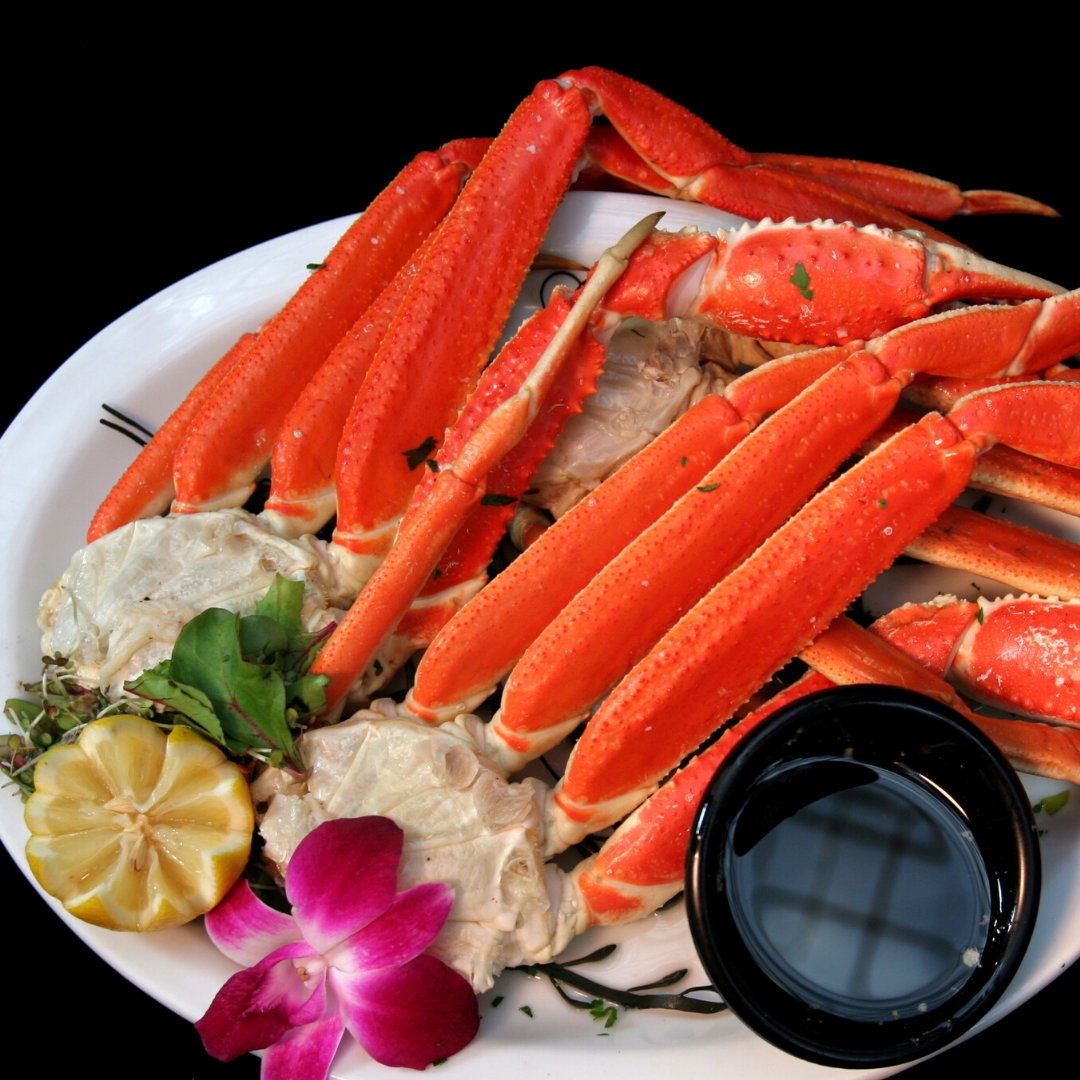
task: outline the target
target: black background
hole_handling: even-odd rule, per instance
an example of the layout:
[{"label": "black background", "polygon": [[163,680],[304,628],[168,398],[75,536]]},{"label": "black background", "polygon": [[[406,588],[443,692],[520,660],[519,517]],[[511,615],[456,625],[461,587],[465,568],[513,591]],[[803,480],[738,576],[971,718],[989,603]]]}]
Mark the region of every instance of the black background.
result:
[{"label": "black background", "polygon": [[[0,422],[5,426],[35,388],[84,341],[154,292],[213,261],[288,231],[362,209],[409,157],[458,136],[492,134],[535,81],[587,63],[599,63],[645,81],[694,110],[744,148],[855,157],[918,169],[961,184],[1018,191],[1057,206],[1065,218],[960,218],[942,227],[989,257],[1074,287],[1080,284],[1076,246],[1080,193],[1074,166],[1061,158],[1075,141],[1075,93],[1068,83],[1071,59],[1041,39],[1037,53],[1008,28],[977,48],[966,36],[863,41],[817,28],[736,31],[731,16],[636,28],[637,38],[585,23],[583,10],[572,16],[521,10],[527,33],[484,39],[485,26],[503,27],[506,11],[490,22],[461,10],[455,23],[373,27],[360,22],[290,23],[228,36],[211,23],[154,29],[101,25],[40,26],[12,49],[15,88],[9,99],[8,387]],[[201,1077],[258,1075],[255,1058],[221,1066],[204,1055],[192,1027],[127,984],[60,924],[4,855],[0,856],[0,905],[7,946],[4,1057],[47,1076],[82,1075],[94,1058],[113,1076]],[[1069,1061],[1072,1041],[1065,1010],[1078,999],[1076,965],[1045,992],[978,1038],[908,1073],[915,1080],[992,1070],[997,1075],[1054,1069],[1054,1047]]]}]

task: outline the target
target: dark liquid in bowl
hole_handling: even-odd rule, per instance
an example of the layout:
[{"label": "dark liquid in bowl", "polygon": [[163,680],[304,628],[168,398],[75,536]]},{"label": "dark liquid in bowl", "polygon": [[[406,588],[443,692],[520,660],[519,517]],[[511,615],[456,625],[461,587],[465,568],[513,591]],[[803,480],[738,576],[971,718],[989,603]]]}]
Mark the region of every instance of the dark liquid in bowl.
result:
[{"label": "dark liquid in bowl", "polygon": [[987,870],[966,823],[945,797],[902,775],[842,758],[795,761],[762,779],[739,814],[725,851],[725,869],[733,917],[754,959],[771,978],[810,1006],[847,1019],[869,1022],[894,1020],[924,1013],[951,997],[974,974],[986,944],[992,902]]}]

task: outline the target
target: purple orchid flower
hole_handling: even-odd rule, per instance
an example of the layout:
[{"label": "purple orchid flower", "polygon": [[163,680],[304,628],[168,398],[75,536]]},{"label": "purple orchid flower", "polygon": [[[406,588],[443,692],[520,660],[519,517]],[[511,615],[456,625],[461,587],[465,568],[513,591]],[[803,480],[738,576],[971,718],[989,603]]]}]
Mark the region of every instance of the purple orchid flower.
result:
[{"label": "purple orchid flower", "polygon": [[230,958],[249,967],[228,979],[196,1027],[209,1054],[227,1062],[255,1049],[268,1048],[262,1063],[262,1080],[324,1080],[346,1028],[380,1064],[421,1069],[462,1049],[475,1037],[479,1021],[477,1001],[468,981],[434,957],[423,955],[447,919],[454,899],[450,886],[431,882],[398,894],[397,874],[403,846],[403,831],[387,817],[325,821],[299,844],[289,866],[285,892],[294,910],[290,917],[269,907],[256,898],[243,878],[206,917],[207,930],[217,947]]}]

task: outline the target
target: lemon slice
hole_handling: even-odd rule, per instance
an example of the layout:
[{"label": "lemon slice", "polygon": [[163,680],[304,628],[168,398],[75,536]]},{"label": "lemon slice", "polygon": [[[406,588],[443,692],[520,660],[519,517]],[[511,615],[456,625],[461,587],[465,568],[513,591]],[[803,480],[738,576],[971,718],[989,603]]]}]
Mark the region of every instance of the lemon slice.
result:
[{"label": "lemon slice", "polygon": [[213,908],[239,877],[249,856],[254,817],[247,786],[240,771],[223,753],[191,729],[179,727],[168,733],[138,716],[118,715],[89,723],[76,744],[57,746],[42,756],[35,769],[35,792],[26,803],[25,818],[32,835],[26,849],[29,865],[42,887],[76,917],[109,929],[145,931],[180,925]]}]

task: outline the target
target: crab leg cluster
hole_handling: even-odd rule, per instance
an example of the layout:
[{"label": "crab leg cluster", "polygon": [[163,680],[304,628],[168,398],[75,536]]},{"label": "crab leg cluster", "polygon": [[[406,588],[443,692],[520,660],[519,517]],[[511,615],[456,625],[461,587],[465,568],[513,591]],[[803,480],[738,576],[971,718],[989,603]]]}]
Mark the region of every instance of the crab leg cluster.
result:
[{"label": "crab leg cluster", "polygon": [[[416,160],[382,194],[279,316],[240,343],[203,381],[101,508],[90,538],[173,503],[177,514],[243,504],[272,453],[272,489],[262,525],[291,539],[316,531],[337,512],[332,560],[348,566],[359,599],[316,663],[338,705],[395,633],[406,649],[432,641],[407,706],[429,723],[471,709],[510,672],[499,715],[482,736],[484,754],[509,773],[561,738],[611,693],[589,722],[546,809],[544,855],[624,817],[791,657],[805,650],[874,576],[910,545],[969,565],[964,520],[948,507],[996,441],[1050,462],[1065,487],[1076,478],[1080,388],[1063,378],[982,390],[913,424],[889,416],[916,376],[1001,380],[1047,370],[1080,348],[1080,295],[985,260],[920,228],[907,212],[1049,211],[1002,193],[960,193],[895,170],[748,155],[660,94],[592,67],[537,85],[480,161],[488,140],[467,140]],[[485,491],[517,499],[562,423],[594,386],[602,342],[630,315],[656,320],[687,316],[735,333],[821,348],[770,363],[699,402],[663,435],[561,519],[471,603],[508,509],[477,506]],[[596,274],[578,313],[561,294],[479,378],[559,200],[584,159],[632,185],[767,218],[836,216],[856,223],[766,221],[725,234],[650,234],[615,285]],[[672,881],[642,864],[656,858],[655,801],[624,825],[577,885],[592,922],[641,914]],[[1080,776],[1075,742],[1002,720],[1012,759],[1059,775]],[[993,570],[1015,586],[1067,595],[1076,553],[1044,542],[1039,572]],[[815,496],[839,466],[890,424],[903,429]],[[1023,484],[1026,458],[1006,456],[987,482]],[[683,802],[699,781],[681,772],[659,797]],[[1015,303],[933,312],[956,301],[989,298]],[[539,361],[554,338],[562,369]],[[609,893],[622,868],[633,895]],[[629,853],[650,830],[652,856]],[[612,126],[589,130],[600,111]]]},{"label": "crab leg cluster", "polygon": [[[1020,769],[1076,782],[1080,777],[1080,738],[1075,731],[1021,721],[1002,720],[973,713],[943,679],[944,661],[963,635],[972,633],[972,612],[982,605],[943,602],[925,605],[907,605],[880,619],[868,631],[841,615],[800,656],[812,669],[793,685],[727,729],[716,742],[692,760],[624,821],[597,854],[572,872],[584,903],[582,926],[626,922],[655,910],[682,889],[687,843],[699,800],[709,780],[740,740],[780,708],[802,696],[835,686],[869,682],[900,686],[937,698],[979,726]],[[1031,648],[1027,656],[1019,657],[996,634],[984,647],[1009,687],[1024,686],[1033,670],[1055,670],[1060,663],[1060,647],[1080,651],[1080,606],[1026,597]],[[992,609],[1017,603],[1005,599],[986,605]],[[1080,675],[1071,673],[1075,714],[1075,688]]]}]

